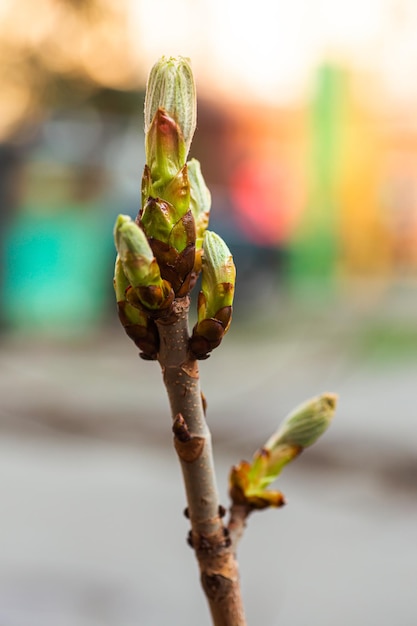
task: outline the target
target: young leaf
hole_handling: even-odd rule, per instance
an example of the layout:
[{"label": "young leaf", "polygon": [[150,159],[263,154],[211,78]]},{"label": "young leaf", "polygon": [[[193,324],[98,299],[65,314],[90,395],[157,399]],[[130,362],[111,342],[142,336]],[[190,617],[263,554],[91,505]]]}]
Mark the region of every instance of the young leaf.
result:
[{"label": "young leaf", "polygon": [[329,393],[324,393],[305,402],[288,415],[278,430],[268,440],[265,445],[256,452],[251,463],[243,462],[232,469],[230,480],[230,493],[234,502],[240,502],[244,501],[253,508],[265,508],[265,506],[277,506],[276,502],[282,502],[282,493],[269,491],[265,488],[276,479],[285,465],[298,456],[306,447],[310,446],[326,431],[332,420],[336,407],[337,395]]},{"label": "young leaf", "polygon": [[197,109],[195,84],[191,68],[188,59],[181,57],[177,58],[171,57],[167,58],[163,56],[151,69],[147,83],[144,114],[145,126],[145,133],[147,134],[152,124],[158,109],[162,109],[175,120],[178,125],[185,143],[185,158],[188,153],[196,126],[196,113]]}]

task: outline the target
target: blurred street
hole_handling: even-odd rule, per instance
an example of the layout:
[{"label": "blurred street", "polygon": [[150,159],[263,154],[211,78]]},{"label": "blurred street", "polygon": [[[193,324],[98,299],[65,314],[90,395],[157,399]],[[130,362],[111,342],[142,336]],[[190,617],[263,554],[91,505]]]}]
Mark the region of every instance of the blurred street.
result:
[{"label": "blurred street", "polygon": [[[325,391],[340,395],[336,416],[326,436],[282,472],[278,485],[288,500],[284,509],[253,514],[238,553],[249,626],[413,626],[417,625],[417,88],[417,4],[414,0],[258,2],[187,0],[9,0],[0,4],[0,430],[0,626],[210,626],[194,555],[186,543],[185,496],[172,438],[169,410],[158,364],[142,361],[118,322],[112,281],[115,260],[114,225],[119,215],[138,216],[158,263],[146,252],[146,263],[177,289],[171,270],[192,256],[194,212],[198,250],[210,209],[209,229],[224,239],[238,268],[232,324],[221,348],[200,364],[202,389],[206,395],[222,504],[228,506],[227,483],[230,467],[253,454],[297,405]],[[166,89],[149,89],[153,106],[144,105],[147,80],[155,63],[174,65],[189,58],[197,92],[189,81],[177,103],[159,100]],[[166,110],[170,140],[163,139],[163,128],[148,118],[155,102]],[[229,298],[231,273],[222,260],[215,277]],[[227,315],[230,300],[220,305],[215,295],[212,314]],[[204,280],[212,273],[206,247]],[[128,297],[124,280],[116,299]],[[222,247],[215,265],[230,254]],[[197,105],[197,129],[189,151]],[[190,326],[197,316],[194,301]]]},{"label": "blurred street", "polygon": [[[0,354],[1,389],[0,494],[2,505],[2,532],[0,538],[0,624],[7,626],[58,626],[209,625],[209,620],[192,553],[184,541],[189,527],[182,513],[185,504],[179,469],[171,443],[169,414],[157,364],[143,362],[118,327],[86,340],[45,340],[6,336]],[[363,352],[366,317],[338,311],[338,315],[280,316],[277,321],[265,320],[261,332],[246,322],[237,323],[221,349],[201,364],[202,385],[208,400],[208,419],[212,430],[222,502],[227,505],[227,476],[230,465],[249,456],[273,431],[286,412],[305,399],[326,390],[340,393],[340,405],[333,425],[323,439],[284,471],[279,483],[289,502],[285,509],[253,514],[240,548],[240,564],[249,623],[270,626],[392,625],[413,626],[417,618],[416,577],[417,469],[415,407],[417,364],[415,345],[405,344],[402,353],[384,355],[382,342]],[[372,316],[374,326],[388,320],[387,306]],[[413,316],[413,303],[406,315]]]}]

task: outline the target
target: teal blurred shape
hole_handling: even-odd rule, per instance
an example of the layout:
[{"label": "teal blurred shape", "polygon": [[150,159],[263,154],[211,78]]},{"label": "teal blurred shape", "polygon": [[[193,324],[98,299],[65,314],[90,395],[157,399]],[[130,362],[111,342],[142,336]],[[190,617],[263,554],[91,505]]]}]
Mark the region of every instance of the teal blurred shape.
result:
[{"label": "teal blurred shape", "polygon": [[37,332],[48,331],[57,334],[84,332],[95,327],[102,322],[108,309],[111,290],[112,265],[114,260],[112,230],[113,215],[104,215],[99,211],[80,211],[78,207],[68,206],[57,212],[45,213],[33,207],[17,214],[5,234],[4,259],[4,278],[2,300],[3,317],[6,324],[13,329]]}]

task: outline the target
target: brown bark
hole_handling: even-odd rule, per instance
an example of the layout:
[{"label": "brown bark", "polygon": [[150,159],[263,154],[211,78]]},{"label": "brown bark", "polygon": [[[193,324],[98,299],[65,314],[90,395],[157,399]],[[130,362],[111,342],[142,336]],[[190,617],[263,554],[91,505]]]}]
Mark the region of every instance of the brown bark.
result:
[{"label": "brown bark", "polygon": [[200,569],[201,580],[210,608],[214,626],[246,626],[240,589],[238,567],[229,533],[222,521],[223,510],[220,506],[214,468],[210,433],[205,419],[203,401],[200,389],[198,363],[188,352],[189,340],[188,319],[189,297],[175,300],[170,318],[156,320],[161,341],[158,357],[169,399],[173,421],[174,443],[182,469],[188,505],[187,512],[191,525],[189,543],[194,548]]},{"label": "brown bark", "polygon": [[233,547],[236,553],[237,546],[239,542],[243,535],[244,531],[246,527],[247,519],[251,511],[250,507],[245,504],[238,504],[234,503],[230,509],[230,516],[228,526],[230,537]]}]

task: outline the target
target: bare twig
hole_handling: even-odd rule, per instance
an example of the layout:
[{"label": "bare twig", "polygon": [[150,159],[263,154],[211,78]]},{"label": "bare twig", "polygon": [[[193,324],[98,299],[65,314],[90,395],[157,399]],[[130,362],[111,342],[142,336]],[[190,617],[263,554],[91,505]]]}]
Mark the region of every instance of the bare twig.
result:
[{"label": "bare twig", "polygon": [[198,364],[188,351],[189,336],[188,325],[189,298],[187,297],[174,302],[173,315],[167,320],[157,320],[160,339],[160,348],[158,357],[170,403],[173,421],[174,443],[182,469],[188,506],[188,514],[191,524],[189,543],[194,548],[200,569],[202,586],[206,594],[215,626],[245,626],[246,623],[240,589],[238,567],[228,530],[223,524],[214,469],[210,432],[207,426],[200,389]]},{"label": "bare twig", "polygon": [[250,507],[246,504],[238,504],[234,503],[230,508],[230,516],[228,524],[228,529],[230,538],[235,554],[237,549],[238,544],[242,537],[247,524],[247,520],[251,511]]}]

